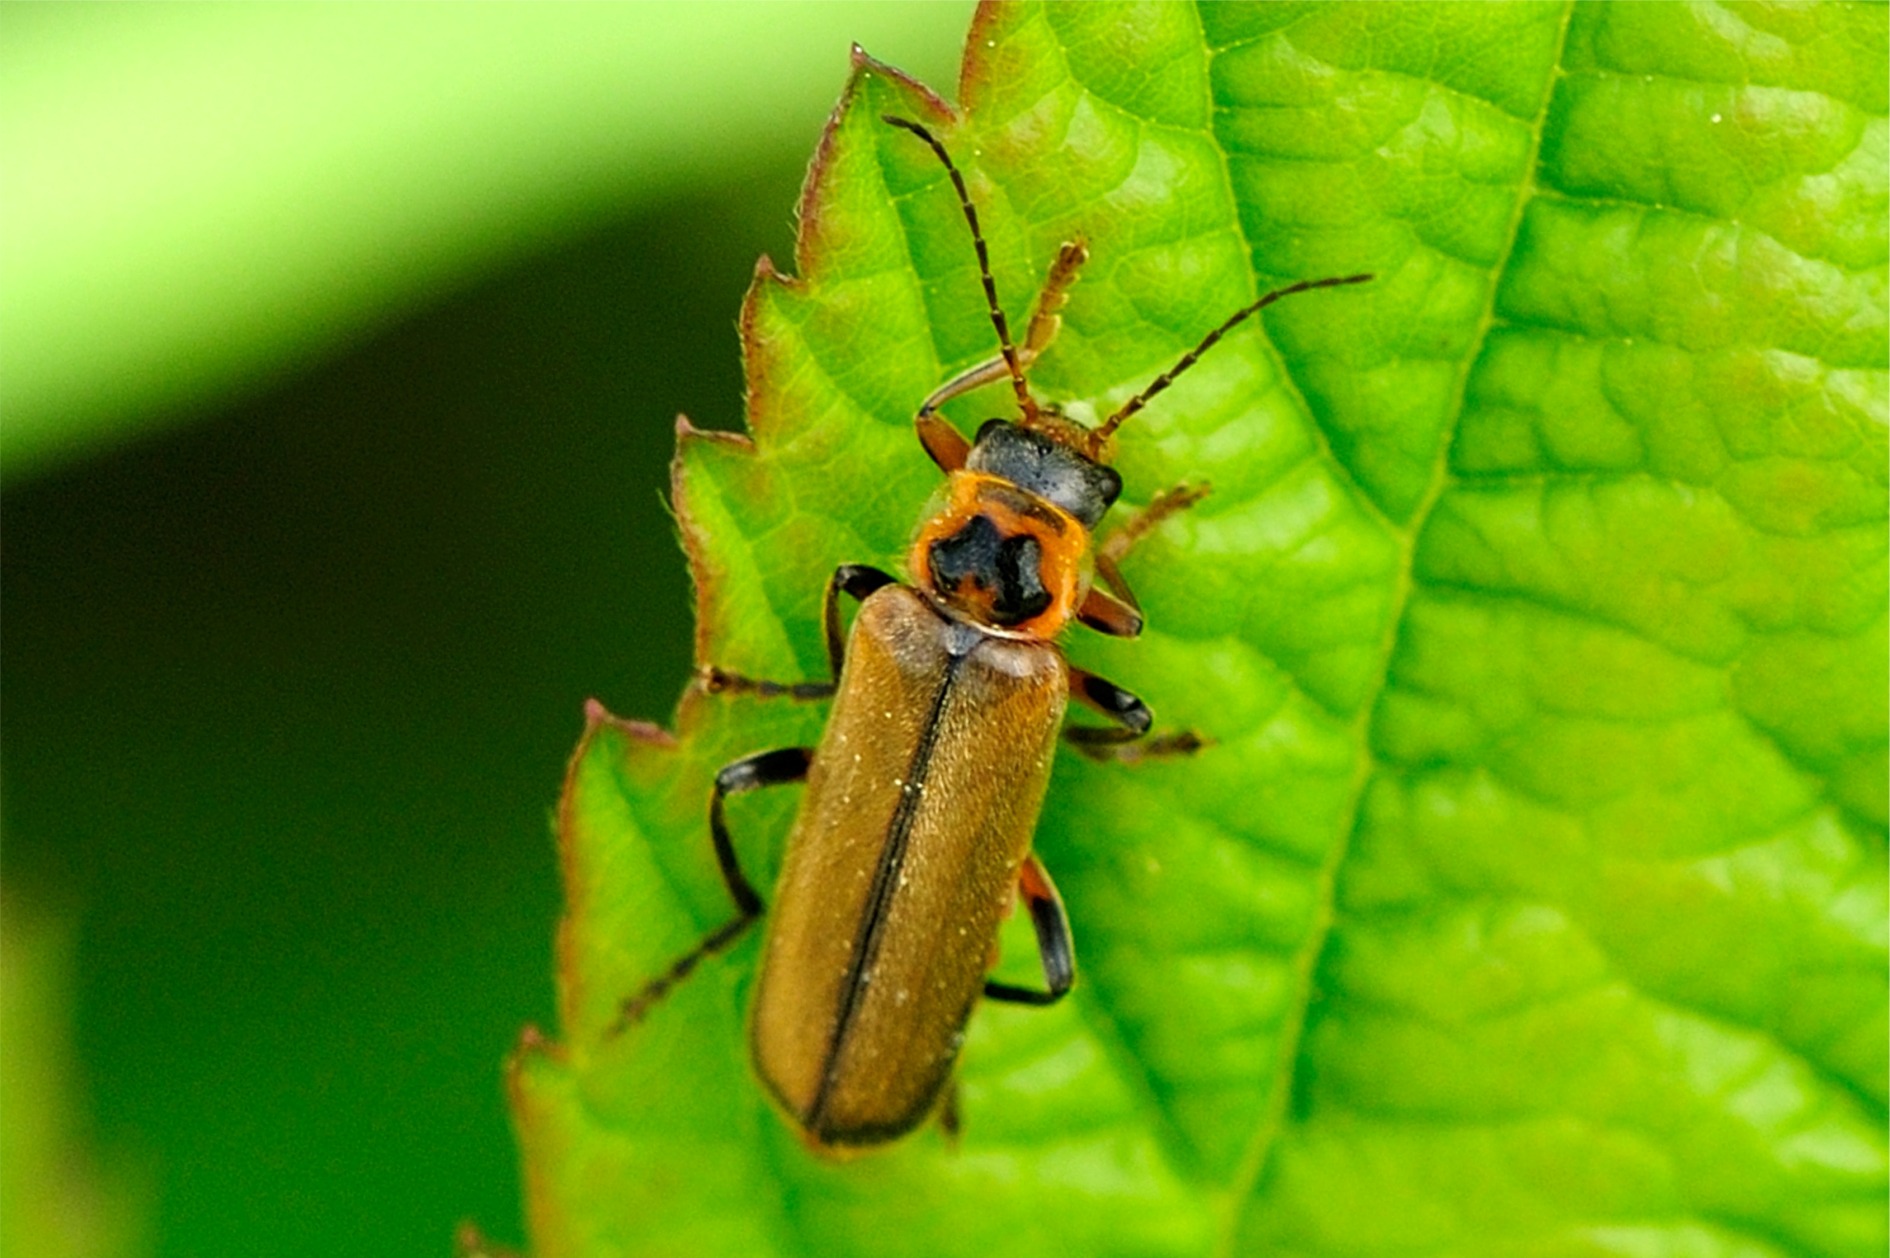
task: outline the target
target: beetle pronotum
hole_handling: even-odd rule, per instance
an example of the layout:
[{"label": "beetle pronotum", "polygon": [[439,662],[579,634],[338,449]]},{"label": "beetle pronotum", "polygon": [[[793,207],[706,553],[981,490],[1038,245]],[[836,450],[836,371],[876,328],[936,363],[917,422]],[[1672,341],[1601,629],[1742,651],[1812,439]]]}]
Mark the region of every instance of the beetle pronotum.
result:
[{"label": "beetle pronotum", "polygon": [[[872,566],[841,565],[828,583],[822,608],[832,681],[783,685],[704,669],[709,689],[834,701],[819,747],[769,750],[731,763],[718,772],[709,805],[709,834],[737,915],[624,1002],[611,1034],[636,1022],[703,959],[728,947],[764,914],[764,901],[742,870],[723,816],[728,795],[805,780],[806,792],[785,848],[749,1022],[753,1065],[769,1093],[814,1149],[831,1153],[890,1141],[922,1124],[945,1096],[968,1018],[978,996],[1042,1006],[1059,1000],[1074,983],[1074,953],[1063,905],[1031,845],[1059,733],[1101,755],[1144,739],[1153,723],[1149,709],[1129,691],[1068,664],[1055,639],[1072,619],[1111,636],[1139,635],[1143,618],[1117,564],[1138,538],[1206,491],[1176,487],[1096,548],[1091,536],[1123,487],[1108,459],[1114,432],[1235,326],[1284,296],[1368,280],[1364,274],[1306,281],[1273,291],[1235,313],[1093,430],[1034,400],[1024,370],[1053,340],[1069,288],[1088,254],[1081,242],[1063,245],[1052,265],[1021,344],[1013,343],[991,274],[974,202],[944,146],[920,123],[884,117],[930,146],[950,176],[970,231],[1000,354],[944,383],[921,404],[914,423],[923,448],[950,480],[941,507],[921,524],[907,558],[908,585]],[[998,926],[1017,897],[1029,908],[1046,987],[1022,988],[987,978]],[[1020,418],[988,420],[969,443],[937,410],[954,396],[1009,378]],[[1113,727],[1062,727],[1069,696],[1110,718]],[[850,633],[841,634],[840,594],[862,601]],[[1153,742],[1173,751],[1198,745],[1185,733]]]}]

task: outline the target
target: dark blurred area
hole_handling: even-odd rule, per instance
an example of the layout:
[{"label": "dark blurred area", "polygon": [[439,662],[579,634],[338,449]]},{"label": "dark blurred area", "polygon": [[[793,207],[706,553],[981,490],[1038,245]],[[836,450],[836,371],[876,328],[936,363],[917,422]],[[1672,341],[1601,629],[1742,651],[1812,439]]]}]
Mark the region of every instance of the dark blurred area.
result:
[{"label": "dark blurred area", "polygon": [[9,488],[0,504],[5,842],[0,869],[9,892],[66,909],[78,922],[75,1042],[97,1148],[151,1186],[146,1231],[162,1255],[445,1253],[461,1217],[499,1238],[519,1239],[517,1174],[499,1068],[523,1023],[552,1021],[550,944],[560,898],[548,816],[589,694],[622,713],[666,718],[689,668],[688,578],[661,499],[677,411],[711,427],[739,426],[741,383],[735,317],[757,253],[791,257],[791,207],[801,172],[782,167],[636,215],[450,296],[424,313],[215,416]]}]

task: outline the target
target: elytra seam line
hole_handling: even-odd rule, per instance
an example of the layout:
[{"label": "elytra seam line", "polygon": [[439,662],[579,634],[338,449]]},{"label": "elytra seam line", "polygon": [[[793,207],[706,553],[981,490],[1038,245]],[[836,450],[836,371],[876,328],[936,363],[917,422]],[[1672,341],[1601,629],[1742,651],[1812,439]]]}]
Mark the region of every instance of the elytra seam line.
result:
[{"label": "elytra seam line", "polygon": [[909,766],[900,799],[888,827],[887,837],[867,900],[867,909],[857,932],[842,990],[840,1007],[822,1067],[821,1080],[804,1120],[807,1130],[821,1135],[823,1115],[837,1080],[840,1054],[859,1008],[867,974],[878,954],[883,928],[902,865],[940,727],[942,714],[953,687],[956,671],[966,657],[951,654],[942,681]]}]

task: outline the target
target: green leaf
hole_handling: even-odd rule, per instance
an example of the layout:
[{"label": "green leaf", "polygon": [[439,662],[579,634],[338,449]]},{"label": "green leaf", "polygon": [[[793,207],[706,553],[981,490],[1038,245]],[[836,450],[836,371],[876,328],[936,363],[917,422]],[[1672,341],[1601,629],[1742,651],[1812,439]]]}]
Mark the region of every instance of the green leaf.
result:
[{"label": "green leaf", "polygon": [[[1162,725],[1210,735],[1202,754],[1113,767],[1060,757],[1036,844],[1070,904],[1083,978],[1053,1011],[980,1008],[963,1058],[963,1147],[931,1131],[844,1165],[806,1153],[748,1074],[742,1017],[757,941],[709,964],[629,1035],[604,1036],[621,999],[728,914],[704,826],[711,774],[734,756],[817,738],[819,710],[689,693],[674,737],[594,713],[559,811],[570,908],[560,931],[560,1041],[529,1035],[512,1073],[537,1253],[1875,1255],[1886,1246],[1886,9],[1874,6],[987,5],[971,30],[957,113],[863,57],[813,165],[793,280],[763,265],[744,315],[752,440],[684,432],[674,498],[701,599],[697,658],[761,677],[820,677],[819,587],[837,562],[895,564],[937,478],[910,434],[916,401],[993,348],[968,239],[940,168],[882,112],[928,117],[966,168],[1014,327],[1060,241],[1086,236],[1093,256],[1034,384],[1075,411],[1121,402],[1231,311],[1285,280],[1370,270],[1373,284],[1289,300],[1230,338],[1121,434],[1128,511],[1176,481],[1210,479],[1214,495],[1160,529],[1128,562],[1151,626],[1138,642],[1069,635],[1071,657],[1146,696]],[[731,821],[754,869],[770,875],[795,801],[790,790],[738,800]],[[961,427],[1011,407],[1001,388],[952,410]],[[1007,936],[1007,966],[1027,972],[1028,940]]]}]

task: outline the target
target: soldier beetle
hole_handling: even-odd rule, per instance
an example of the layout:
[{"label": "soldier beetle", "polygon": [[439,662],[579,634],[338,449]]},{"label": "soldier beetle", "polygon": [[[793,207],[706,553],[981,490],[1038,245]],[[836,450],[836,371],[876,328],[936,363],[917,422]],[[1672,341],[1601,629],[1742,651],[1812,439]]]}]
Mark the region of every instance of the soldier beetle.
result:
[{"label": "soldier beetle", "polygon": [[[1034,400],[1024,371],[1054,339],[1068,292],[1088,254],[1082,242],[1064,244],[1052,264],[1021,344],[1014,344],[998,300],[975,205],[945,146],[917,121],[883,118],[927,144],[947,170],[971,234],[999,355],[945,382],[919,406],[914,425],[923,448],[949,479],[940,507],[920,525],[906,561],[909,584],[868,565],[840,565],[826,587],[822,613],[832,681],[777,684],[704,668],[703,685],[716,692],[833,700],[820,745],[769,750],[731,763],[718,772],[709,805],[709,833],[736,915],[623,1003],[612,1035],[633,1024],[704,959],[727,948],[764,914],[764,901],[742,870],[723,815],[729,795],[805,781],[774,896],[748,1028],[754,1068],[770,1095],[815,1151],[837,1155],[897,1139],[943,1108],[967,1022],[977,998],[1050,1005],[1070,991],[1076,970],[1067,914],[1031,844],[1059,734],[1095,754],[1197,748],[1189,733],[1150,739],[1151,711],[1132,693],[1069,664],[1055,640],[1072,620],[1109,635],[1136,637],[1144,620],[1117,564],[1140,537],[1205,494],[1205,488],[1173,488],[1097,548],[1091,538],[1123,486],[1109,462],[1114,433],[1234,327],[1274,302],[1300,292],[1368,281],[1362,274],[1295,283],[1243,307],[1094,429]],[[1039,947],[1044,988],[1015,987],[988,977],[1000,923],[1018,898],[1026,905]],[[988,420],[970,442],[937,411],[949,399],[1008,378],[1020,418]],[[1110,719],[1111,727],[1063,726],[1070,697]],[[841,632],[840,595],[861,602],[850,633]]]}]

